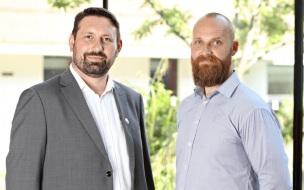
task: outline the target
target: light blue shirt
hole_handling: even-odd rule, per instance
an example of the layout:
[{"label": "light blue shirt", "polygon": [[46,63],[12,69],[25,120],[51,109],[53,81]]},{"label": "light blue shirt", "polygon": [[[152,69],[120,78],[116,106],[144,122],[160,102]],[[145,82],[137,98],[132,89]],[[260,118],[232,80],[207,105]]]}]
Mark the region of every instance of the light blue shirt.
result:
[{"label": "light blue shirt", "polygon": [[282,128],[275,113],[269,105],[258,95],[240,81],[235,71],[228,79],[207,98],[204,95],[203,90],[199,87],[195,87],[195,92],[182,101],[178,109],[177,116],[177,120],[178,132],[176,146],[177,169],[176,180],[176,190],[260,190],[290,190],[292,186],[291,180],[288,168],[288,158],[285,152],[281,132]]}]

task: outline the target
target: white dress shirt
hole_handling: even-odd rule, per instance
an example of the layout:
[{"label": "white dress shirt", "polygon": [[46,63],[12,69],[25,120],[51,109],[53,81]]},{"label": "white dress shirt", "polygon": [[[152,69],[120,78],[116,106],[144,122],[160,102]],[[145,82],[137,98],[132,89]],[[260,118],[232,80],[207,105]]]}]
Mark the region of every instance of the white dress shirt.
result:
[{"label": "white dress shirt", "polygon": [[100,96],[93,91],[83,80],[76,72],[73,68],[71,63],[70,68],[71,72],[79,85],[85,98],[92,115],[98,128],[100,133],[112,167],[113,179],[113,184],[114,190],[131,190],[131,176],[129,166],[129,155],[128,155],[126,142],[125,133],[120,120],[119,114],[115,100],[113,90],[115,86],[113,81],[109,74],[106,88],[102,95]]}]

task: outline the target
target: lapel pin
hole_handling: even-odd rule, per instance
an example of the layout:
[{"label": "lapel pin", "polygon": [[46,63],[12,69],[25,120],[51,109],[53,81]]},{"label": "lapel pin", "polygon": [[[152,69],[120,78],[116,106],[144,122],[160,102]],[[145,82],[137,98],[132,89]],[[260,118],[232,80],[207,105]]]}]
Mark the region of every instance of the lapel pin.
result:
[{"label": "lapel pin", "polygon": [[126,118],[125,117],[125,121],[128,125],[129,124],[129,120]]}]

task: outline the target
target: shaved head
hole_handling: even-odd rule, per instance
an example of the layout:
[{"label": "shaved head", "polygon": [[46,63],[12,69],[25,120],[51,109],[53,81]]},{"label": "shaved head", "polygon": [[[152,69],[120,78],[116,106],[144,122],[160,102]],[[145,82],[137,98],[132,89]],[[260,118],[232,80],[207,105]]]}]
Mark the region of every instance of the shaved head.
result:
[{"label": "shaved head", "polygon": [[219,13],[213,12],[211,13],[209,13],[200,18],[194,26],[194,29],[198,22],[199,23],[201,20],[202,22],[204,18],[213,18],[218,19],[222,21],[222,24],[225,24],[226,26],[225,30],[230,34],[231,40],[232,41],[236,40],[235,39],[234,27],[233,26],[230,20],[225,16]]}]

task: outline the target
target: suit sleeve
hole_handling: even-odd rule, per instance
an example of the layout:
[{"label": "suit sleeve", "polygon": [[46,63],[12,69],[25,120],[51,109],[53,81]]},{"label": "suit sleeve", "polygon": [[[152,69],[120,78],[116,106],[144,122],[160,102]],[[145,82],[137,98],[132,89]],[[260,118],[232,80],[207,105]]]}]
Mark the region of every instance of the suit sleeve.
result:
[{"label": "suit sleeve", "polygon": [[288,158],[285,152],[283,144],[283,139],[281,133],[281,126],[274,112],[272,113],[267,110],[261,109],[257,109],[248,117],[244,126],[242,127],[240,135],[241,135],[243,145],[250,161],[253,169],[257,175],[260,186],[260,190],[290,190],[292,187],[291,180],[288,167]]},{"label": "suit sleeve", "polygon": [[148,190],[155,190],[154,182],[153,177],[150,158],[149,146],[147,138],[145,123],[145,115],[143,102],[141,94],[140,96],[140,127],[142,143],[144,160],[144,164],[146,180]]},{"label": "suit sleeve", "polygon": [[40,190],[41,188],[42,175],[46,143],[46,123],[45,114],[40,97],[34,89],[26,89],[21,95],[17,106],[12,124],[10,143],[9,152],[7,156],[6,163],[7,172],[6,177],[6,190]]}]

